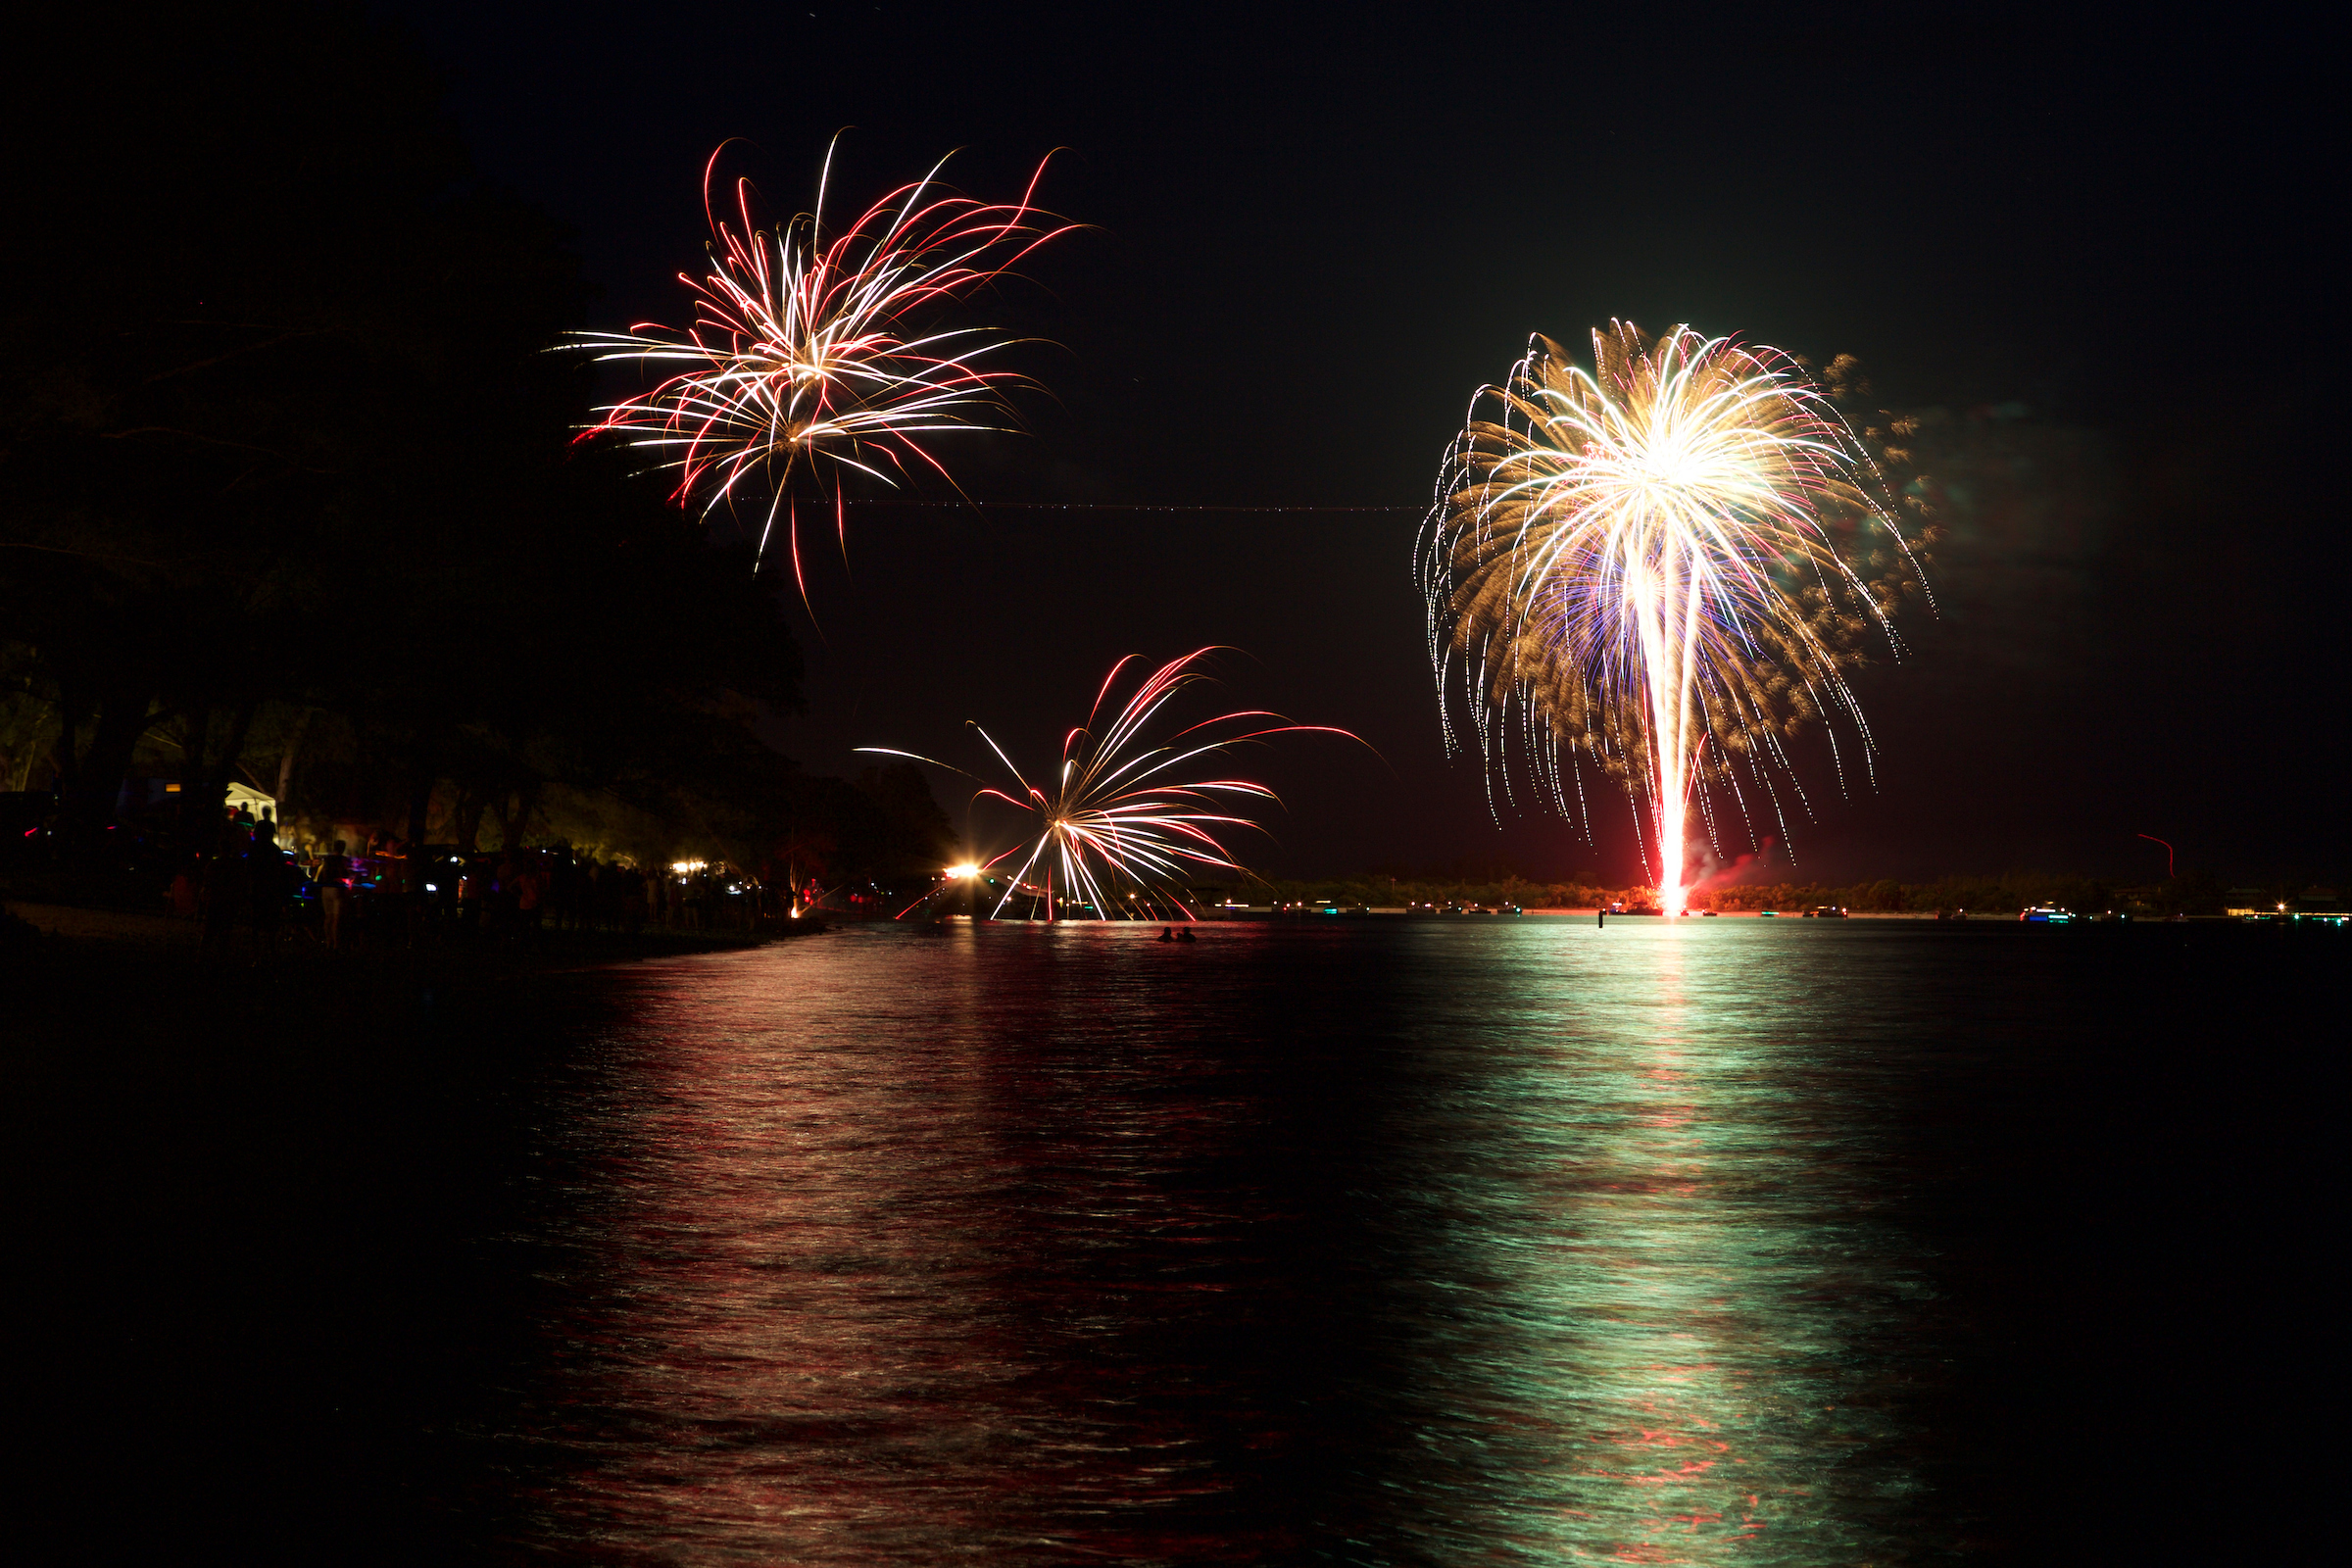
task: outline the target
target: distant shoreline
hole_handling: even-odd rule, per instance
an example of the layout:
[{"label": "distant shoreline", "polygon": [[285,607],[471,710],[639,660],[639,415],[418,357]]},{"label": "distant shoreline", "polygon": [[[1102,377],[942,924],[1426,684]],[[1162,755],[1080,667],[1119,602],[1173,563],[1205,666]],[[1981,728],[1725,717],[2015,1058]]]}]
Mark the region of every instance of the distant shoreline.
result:
[{"label": "distant shoreline", "polygon": [[[1592,917],[1602,912],[1599,906],[1525,906],[1503,916],[1482,909],[1447,912],[1382,906],[1330,909],[1278,910],[1265,905],[1241,907],[1210,906],[1213,918],[1223,920],[1257,920],[1381,916],[1450,920],[1544,917]],[[1710,911],[1691,910],[1684,918],[1810,918],[1801,907],[1771,910],[1729,909]],[[1947,917],[1934,910],[1871,911],[1848,909],[1838,918],[1929,922]],[[1654,909],[1608,911],[1620,918],[1664,918]],[[1989,912],[1966,917],[1972,919],[1998,919],[2012,916]]]},{"label": "distant shoreline", "polygon": [[33,928],[39,936],[4,953],[11,962],[39,961],[49,954],[125,963],[195,964],[211,969],[298,974],[306,983],[343,976],[382,978],[405,972],[435,983],[466,978],[496,979],[530,972],[592,967],[664,957],[743,951],[783,939],[769,932],[644,930],[636,932],[546,928],[514,934],[436,932],[422,941],[398,945],[357,945],[345,952],[330,952],[301,922],[287,921],[271,946],[257,953],[249,924],[239,921],[213,953],[205,951],[203,922],[162,914],[9,899],[0,901],[0,909]]}]

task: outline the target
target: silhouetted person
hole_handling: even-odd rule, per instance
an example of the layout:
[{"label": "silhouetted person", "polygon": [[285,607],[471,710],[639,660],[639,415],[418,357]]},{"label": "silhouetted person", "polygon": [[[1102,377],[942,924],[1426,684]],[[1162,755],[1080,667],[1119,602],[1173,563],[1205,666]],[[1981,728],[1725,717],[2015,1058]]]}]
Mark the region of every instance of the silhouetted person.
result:
[{"label": "silhouetted person", "polygon": [[318,864],[316,881],[321,914],[321,942],[330,951],[342,951],[342,923],[352,897],[348,884],[352,871],[351,860],[344,855],[345,841],[336,840],[331,843],[330,852]]},{"label": "silhouetted person", "polygon": [[1190,924],[1179,929],[1176,940],[1185,943],[1195,942],[1197,939]]},{"label": "silhouetted person", "polygon": [[541,925],[545,901],[549,884],[548,873],[534,858],[526,860],[515,880],[515,909],[520,928],[525,935],[535,933]]},{"label": "silhouetted person", "polygon": [[492,929],[504,933],[513,929],[516,921],[519,903],[519,885],[521,870],[513,852],[504,853],[495,872],[489,908]]},{"label": "silhouetted person", "polygon": [[207,866],[205,891],[206,908],[204,946],[208,952],[220,952],[225,948],[238,915],[249,904],[245,854],[250,848],[250,840],[241,829],[231,828],[223,836],[223,840]]},{"label": "silhouetted person", "polygon": [[1172,928],[1163,926],[1157,940],[1161,942],[1172,942],[1176,940]]},{"label": "silhouetted person", "polygon": [[612,929],[624,924],[626,875],[624,869],[614,862],[598,865],[594,871],[593,916],[595,925],[601,929]]},{"label": "silhouetted person", "polygon": [[576,914],[580,878],[578,865],[567,851],[558,851],[544,872],[545,883],[543,901],[550,924],[560,931],[568,924],[576,928],[578,922]]},{"label": "silhouetted person", "polygon": [[252,948],[257,956],[266,950],[272,957],[275,954],[278,929],[287,891],[285,854],[277,847],[275,823],[266,818],[258,824],[246,859],[246,881],[250,911]]}]

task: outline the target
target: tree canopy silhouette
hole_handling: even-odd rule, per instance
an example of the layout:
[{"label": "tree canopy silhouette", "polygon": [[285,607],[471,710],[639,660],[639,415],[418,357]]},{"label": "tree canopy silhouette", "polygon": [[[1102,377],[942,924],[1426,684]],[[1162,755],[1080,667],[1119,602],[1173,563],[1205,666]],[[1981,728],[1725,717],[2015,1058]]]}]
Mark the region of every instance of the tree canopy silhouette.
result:
[{"label": "tree canopy silhouette", "polygon": [[775,596],[743,550],[713,544],[620,454],[575,445],[594,372],[547,349],[586,313],[586,291],[564,232],[476,173],[441,105],[436,75],[398,32],[354,8],[285,4],[200,15],[80,13],[33,47],[42,59],[105,63],[30,82],[13,106],[9,208],[18,235],[0,261],[0,670],[14,710],[10,788],[47,761],[81,825],[103,822],[141,746],[177,755],[191,833],[210,832],[222,787],[261,727],[292,777],[300,750],[333,728],[374,782],[398,781],[410,838],[423,839],[437,790],[463,837],[489,811],[511,825],[549,785],[604,792],[657,815],[750,820],[808,791],[753,731],[760,711],[798,706],[802,662]]}]

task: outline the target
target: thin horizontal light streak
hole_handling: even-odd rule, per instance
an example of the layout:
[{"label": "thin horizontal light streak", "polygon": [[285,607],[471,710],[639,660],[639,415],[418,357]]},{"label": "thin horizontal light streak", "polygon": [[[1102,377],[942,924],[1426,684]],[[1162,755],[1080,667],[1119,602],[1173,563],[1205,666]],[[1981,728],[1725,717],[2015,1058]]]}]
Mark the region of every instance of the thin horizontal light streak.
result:
[{"label": "thin horizontal light streak", "polygon": [[915,502],[877,498],[847,501],[850,507],[923,508],[969,510],[1094,511],[1135,513],[1238,513],[1260,514],[1330,513],[1337,514],[1400,513],[1424,514],[1428,508],[1421,506],[1250,506],[998,502]]}]

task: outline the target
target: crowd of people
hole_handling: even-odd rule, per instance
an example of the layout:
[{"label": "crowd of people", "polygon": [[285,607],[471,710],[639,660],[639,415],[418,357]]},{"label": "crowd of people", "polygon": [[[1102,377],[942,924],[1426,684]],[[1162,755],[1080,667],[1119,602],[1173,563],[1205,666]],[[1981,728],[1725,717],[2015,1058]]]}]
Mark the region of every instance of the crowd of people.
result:
[{"label": "crowd of people", "polygon": [[168,895],[173,914],[202,923],[207,951],[228,952],[241,926],[255,957],[273,954],[290,924],[331,951],[408,943],[420,937],[521,941],[545,929],[620,932],[754,932],[762,920],[790,913],[790,894],[721,861],[649,867],[576,853],[567,846],[481,853],[424,847],[421,878],[411,875],[412,847],[387,839],[288,849],[270,810],[230,809],[217,851],[191,857],[176,870]]}]

